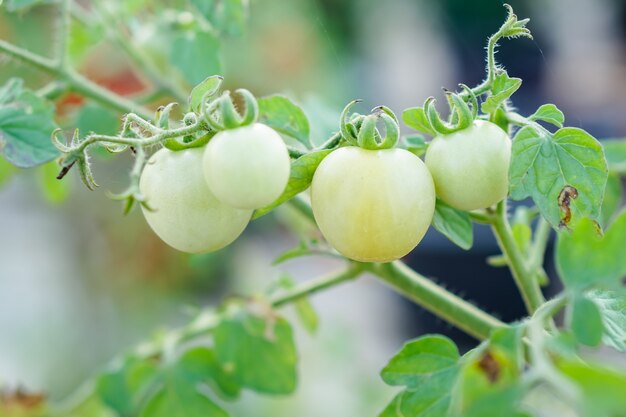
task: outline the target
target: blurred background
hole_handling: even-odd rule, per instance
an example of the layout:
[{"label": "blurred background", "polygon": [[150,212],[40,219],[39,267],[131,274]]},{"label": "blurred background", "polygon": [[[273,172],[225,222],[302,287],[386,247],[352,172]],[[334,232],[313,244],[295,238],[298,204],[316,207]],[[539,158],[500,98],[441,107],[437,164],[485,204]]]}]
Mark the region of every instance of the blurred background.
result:
[{"label": "blurred background", "polygon": [[[273,268],[269,265],[276,256],[297,244],[300,237],[314,233],[303,219],[287,207],[251,223],[242,237],[219,253],[189,256],[170,249],[150,231],[138,210],[124,218],[120,204],[105,197],[104,190],[119,191],[125,188],[130,158],[96,155],[95,175],[102,188],[94,192],[86,191],[73,171],[61,184],[54,179],[56,168],[52,163],[36,170],[18,171],[0,159],[0,385],[46,391],[54,399],[62,399],[114,357],[165,328],[185,323],[198,307],[215,304],[228,295],[261,292],[285,273],[300,282],[341,267],[340,262],[323,258],[301,258]],[[506,17],[502,1],[428,0],[251,0],[248,20],[242,33],[225,33],[219,54],[211,37],[197,40],[193,46],[206,53],[178,68],[167,63],[182,58],[163,41],[163,32],[178,31],[171,39],[186,39],[185,26],[195,18],[172,2],[120,1],[80,3],[85,13],[74,21],[71,49],[73,63],[88,77],[123,95],[142,95],[148,83],[135,71],[127,56],[100,30],[94,29],[89,20],[121,7],[128,16],[128,33],[160,70],[171,71],[170,78],[189,88],[209,74],[220,72],[226,77],[226,87],[246,87],[257,95],[284,92],[303,105],[312,123],[312,140],[320,144],[337,128],[340,110],[351,99],[364,98],[367,108],[384,103],[399,114],[404,108],[421,105],[430,94],[442,99],[441,87],[454,89],[459,82],[475,86],[484,76],[486,41]],[[388,402],[394,392],[384,385],[377,374],[404,341],[427,332],[442,332],[454,338],[464,351],[476,342],[367,277],[313,297],[312,301],[320,316],[320,327],[314,336],[296,327],[300,361],[300,384],[296,396],[269,398],[246,393],[245,400],[227,407],[235,415],[276,416],[372,416]],[[525,80],[513,99],[522,114],[531,114],[539,105],[551,101],[566,113],[566,125],[584,128],[598,138],[626,136],[626,2],[622,0],[510,0],[519,18],[530,17],[534,39],[504,41],[496,57],[511,75]],[[488,267],[484,258],[499,251],[487,227],[476,227],[474,248],[464,252],[432,229],[406,261],[416,269],[508,322],[524,316],[523,304],[507,270]],[[44,54],[52,53],[57,7],[43,4],[20,14],[0,9],[0,37]],[[71,94],[58,97],[58,117],[66,127],[79,126],[83,132],[114,133],[118,128],[118,115]],[[40,73],[0,57],[0,85],[17,74],[32,88],[42,87],[48,79]],[[546,269],[553,275],[552,258],[548,253]],[[548,295],[559,290],[552,285],[544,289]]]}]

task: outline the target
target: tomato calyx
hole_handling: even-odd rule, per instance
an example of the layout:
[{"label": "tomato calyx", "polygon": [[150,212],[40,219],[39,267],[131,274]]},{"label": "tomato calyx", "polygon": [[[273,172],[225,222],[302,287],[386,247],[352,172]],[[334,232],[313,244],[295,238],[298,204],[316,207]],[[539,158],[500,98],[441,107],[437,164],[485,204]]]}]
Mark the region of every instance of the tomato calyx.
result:
[{"label": "tomato calyx", "polygon": [[215,131],[221,131],[251,125],[257,121],[259,112],[257,101],[250,91],[243,89],[234,90],[243,100],[245,106],[243,114],[239,114],[236,108],[230,91],[226,91],[217,99],[210,103],[203,111],[203,115],[208,125]]},{"label": "tomato calyx", "polygon": [[[398,142],[400,133],[398,120],[394,113],[387,107],[382,105],[374,108],[371,114],[366,116],[357,114],[347,118],[352,107],[362,100],[353,100],[344,109],[341,115],[340,126],[340,131],[344,140],[351,145],[360,147],[369,150],[377,150],[390,149],[396,146]],[[380,119],[385,127],[385,136],[382,136],[377,126]]]},{"label": "tomato calyx", "polygon": [[460,94],[444,89],[447,101],[450,108],[450,115],[448,121],[444,121],[435,107],[436,99],[432,96],[427,99],[424,104],[424,111],[429,123],[434,131],[440,135],[447,135],[467,128],[472,125],[478,114],[478,102],[476,96],[470,88],[462,83],[458,85],[464,90],[464,94],[468,101]]}]

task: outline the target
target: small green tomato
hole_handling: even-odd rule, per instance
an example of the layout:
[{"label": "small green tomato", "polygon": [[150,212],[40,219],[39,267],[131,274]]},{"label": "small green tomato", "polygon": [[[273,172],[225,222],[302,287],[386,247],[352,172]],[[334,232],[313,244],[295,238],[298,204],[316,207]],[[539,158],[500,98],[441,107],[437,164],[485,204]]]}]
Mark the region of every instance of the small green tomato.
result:
[{"label": "small green tomato", "polygon": [[511,153],[511,141],[507,134],[498,126],[488,121],[476,120],[469,128],[449,134],[435,137],[426,151],[425,162],[432,175],[438,197],[451,206],[461,210],[475,210],[489,207],[506,198],[508,191],[508,175]]},{"label": "small green tomato", "polygon": [[258,123],[222,131],[215,135],[206,147],[203,166],[206,180],[210,188],[217,198],[224,203],[240,209],[257,209],[268,205],[275,201],[283,192],[289,179],[290,171],[290,158],[286,147],[280,135],[268,126]]},{"label": "small green tomato", "polygon": [[311,191],[312,208],[317,223],[322,233],[329,243],[343,255],[354,260],[366,262],[388,262],[405,256],[422,240],[432,220],[435,204],[435,190],[431,176],[423,162],[412,153],[401,149],[368,150],[357,147],[343,147],[331,153],[321,162],[314,175]]},{"label": "small green tomato", "polygon": [[208,188],[202,170],[203,148],[195,148],[176,152],[165,149],[158,150],[150,159],[141,174],[140,189],[152,211],[142,207],[143,213],[148,223],[157,235],[167,244],[180,251],[191,253],[201,253],[215,251],[224,247],[231,243],[243,232],[251,217],[252,211],[236,209],[219,201]]}]

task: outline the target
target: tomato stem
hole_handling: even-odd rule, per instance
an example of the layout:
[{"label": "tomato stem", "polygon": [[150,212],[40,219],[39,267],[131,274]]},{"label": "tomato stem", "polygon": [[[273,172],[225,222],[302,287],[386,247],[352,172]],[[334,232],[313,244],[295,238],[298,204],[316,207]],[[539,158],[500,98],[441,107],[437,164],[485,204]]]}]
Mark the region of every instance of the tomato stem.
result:
[{"label": "tomato stem", "polygon": [[[494,329],[505,326],[506,324],[421,275],[400,261],[383,264],[364,263],[360,264],[364,270],[372,273],[404,296],[460,329],[480,340],[486,339]],[[313,222],[314,218],[310,203],[298,196],[290,200],[290,204]]]},{"label": "tomato stem", "polygon": [[279,307],[334,286],[356,278],[363,272],[363,268],[362,264],[356,263],[352,263],[350,267],[334,273],[311,280],[299,285],[280,295],[271,299],[271,303],[273,307]]},{"label": "tomato stem", "polygon": [[475,306],[441,287],[418,273],[399,260],[391,263],[381,264],[367,264],[366,269],[374,274],[384,282],[391,286],[395,290],[446,321],[464,331],[468,334],[480,340],[486,340],[494,329],[507,325]]},{"label": "tomato stem", "polygon": [[20,62],[55,76],[62,81],[67,83],[68,88],[109,108],[122,113],[136,113],[146,120],[152,117],[151,112],[139,105],[106,89],[91,81],[69,68],[60,68],[56,61],[46,57],[36,54],[0,39],[0,52]]},{"label": "tomato stem", "polygon": [[492,229],[499,246],[507,260],[508,265],[517,286],[522,296],[527,309],[532,315],[545,301],[537,280],[535,270],[535,265],[529,265],[525,262],[513,236],[509,221],[508,220],[506,206],[506,199],[498,204],[495,214],[492,219]]}]

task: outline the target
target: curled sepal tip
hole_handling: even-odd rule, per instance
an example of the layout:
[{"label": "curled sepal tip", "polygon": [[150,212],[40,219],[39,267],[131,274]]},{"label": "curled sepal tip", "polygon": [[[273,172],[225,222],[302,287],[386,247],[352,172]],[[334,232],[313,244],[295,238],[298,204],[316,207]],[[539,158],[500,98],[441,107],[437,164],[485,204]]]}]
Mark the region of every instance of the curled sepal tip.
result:
[{"label": "curled sepal tip", "polygon": [[212,129],[218,131],[237,128],[254,123],[258,118],[259,111],[256,99],[247,89],[239,89],[234,91],[242,97],[245,106],[242,116],[236,109],[230,92],[224,92],[221,97],[207,105],[203,110],[203,114],[207,122]]},{"label": "curled sepal tip", "polygon": [[[397,143],[399,139],[399,127],[394,114],[393,116],[384,111],[380,111],[364,117],[363,121],[358,133],[357,140],[359,146],[365,149],[372,150],[392,149]],[[377,124],[379,120],[382,120],[385,126],[385,136],[381,137]]]},{"label": "curled sepal tip", "polygon": [[460,82],[459,87],[467,94],[472,114],[472,118],[474,121],[477,117],[478,115],[478,102],[476,94],[472,91],[472,89],[465,84],[461,83]]},{"label": "curled sepal tip", "polygon": [[362,102],[362,99],[355,99],[346,105],[343,110],[340,117],[340,131],[342,136],[345,141],[352,145],[357,145],[357,130],[354,123],[349,118],[350,112],[353,106],[358,103]]},{"label": "curled sepal tip", "polygon": [[429,97],[424,104],[424,111],[429,122],[434,131],[438,134],[449,134],[468,127],[474,122],[476,111],[472,110],[466,102],[457,94],[447,91],[446,97],[450,106],[450,112],[455,115],[450,119],[455,123],[449,123],[442,120],[435,106],[436,101],[433,97]]},{"label": "curled sepal tip", "polygon": [[53,145],[63,154],[59,159],[61,170],[56,178],[60,180],[65,177],[72,167],[77,166],[81,179],[88,189],[93,190],[98,186],[94,179],[91,169],[88,155],[85,148],[80,147],[80,141],[79,130],[75,129],[72,139],[69,145],[62,142],[58,136],[63,131],[60,129],[55,129],[51,136]]}]

